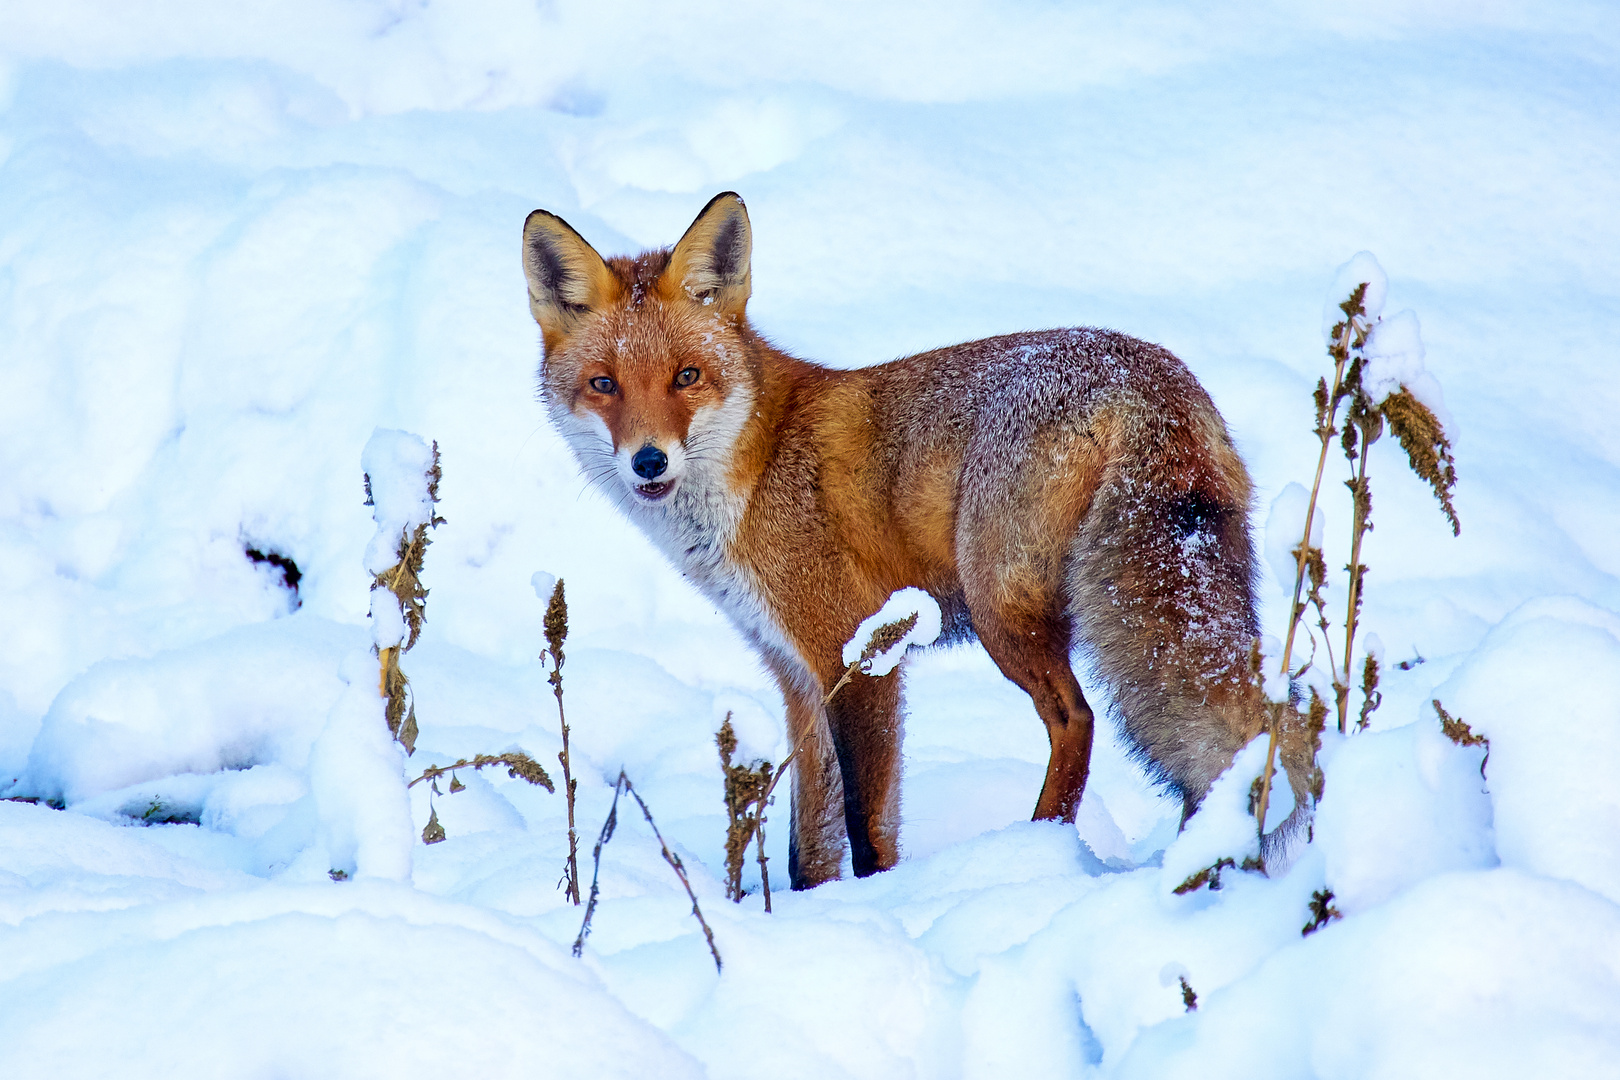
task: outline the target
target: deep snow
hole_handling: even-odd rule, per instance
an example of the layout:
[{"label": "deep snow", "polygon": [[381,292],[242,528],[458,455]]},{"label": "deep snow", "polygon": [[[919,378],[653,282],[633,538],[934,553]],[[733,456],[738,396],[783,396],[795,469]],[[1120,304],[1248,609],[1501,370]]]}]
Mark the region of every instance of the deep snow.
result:
[{"label": "deep snow", "polygon": [[[777,1076],[1620,1076],[1620,390],[1613,350],[1620,321],[1620,18],[1609,4],[1105,5],[733,5],[723,13],[645,3],[109,3],[29,0],[0,8],[0,790],[66,804],[0,803],[0,1073],[11,1076],[773,1075]],[[902,866],[882,876],[729,905],[720,879],[724,824],[714,732],[729,711],[747,749],[783,755],[779,698],[738,637],[582,479],[533,397],[538,338],[523,301],[517,237],[529,209],[556,211],[606,254],[673,242],[710,195],[730,187],[746,197],[755,232],[753,321],[786,349],[834,364],[858,365],[966,338],[1039,326],[1104,324],[1171,347],[1198,374],[1229,422],[1257,481],[1256,539],[1277,563],[1269,507],[1298,534],[1315,453],[1310,404],[1337,267],[1367,249],[1387,273],[1382,370],[1434,377],[1457,438],[1459,539],[1388,439],[1374,449],[1366,627],[1385,643],[1385,700],[1366,734],[1326,737],[1315,840],[1285,876],[1225,872],[1220,891],[1173,892],[1189,873],[1249,842],[1249,751],[1188,829],[1109,736],[1102,739],[1077,830],[1026,821],[1045,767],[1045,739],[1027,699],[975,648],[909,654]],[[406,657],[422,734],[408,762],[387,739],[375,685],[361,451],[379,427],[439,442],[444,469],[423,639]],[[625,768],[689,868],[727,966],[717,979],[686,899],[640,819],[625,813],[602,863],[603,902],[582,960],[567,955],[581,914],[556,889],[566,845],[562,799],[488,769],[455,795],[403,788],[406,770],[518,746],[550,766],[561,743],[539,654],[548,573],[566,578],[572,621],[564,680],[587,845]],[[1349,515],[1331,458],[1323,514],[1329,567],[1345,563]],[[1441,736],[1431,697],[1490,739],[1490,757]],[[1302,938],[1312,893],[1327,886],[1344,917]],[[1287,595],[1265,575],[1266,631],[1279,635]],[[785,868],[786,803],[770,819],[772,866]],[[246,548],[295,561],[297,589]],[[421,844],[430,798],[449,839]]]}]

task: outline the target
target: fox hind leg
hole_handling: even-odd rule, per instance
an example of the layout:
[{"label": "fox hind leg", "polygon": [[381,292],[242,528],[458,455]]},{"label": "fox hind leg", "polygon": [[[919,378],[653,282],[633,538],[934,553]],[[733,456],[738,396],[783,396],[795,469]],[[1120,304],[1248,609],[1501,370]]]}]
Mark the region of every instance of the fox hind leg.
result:
[{"label": "fox hind leg", "polygon": [[975,610],[973,619],[981,642],[1005,676],[1029,694],[1049,736],[1050,758],[1033,819],[1074,822],[1087,780],[1094,735],[1095,718],[1069,663],[1069,631],[1063,617],[1045,613],[1033,615],[1013,609]]}]

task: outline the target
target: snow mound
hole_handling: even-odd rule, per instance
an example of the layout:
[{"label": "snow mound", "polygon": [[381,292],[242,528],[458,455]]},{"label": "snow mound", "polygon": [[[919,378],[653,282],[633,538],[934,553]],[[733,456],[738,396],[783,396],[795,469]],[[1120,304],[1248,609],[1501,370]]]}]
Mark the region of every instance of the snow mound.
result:
[{"label": "snow mound", "polygon": [[1620,832],[1620,680],[1620,616],[1579,599],[1558,597],[1530,601],[1513,612],[1488,634],[1481,646],[1433,693],[1451,713],[1491,740],[1485,773],[1493,814],[1496,850],[1505,866],[1577,882],[1620,903],[1620,861],[1613,853]]},{"label": "snow mound", "polygon": [[358,631],[301,614],[240,628],[195,646],[165,652],[144,660],[108,660],[94,665],[62,691],[45,717],[30,754],[22,788],[29,794],[74,803],[135,784],[183,773],[208,773],[274,762],[302,770],[329,710],[344,690],[332,659],[346,643],[353,648]]},{"label": "snow mound", "polygon": [[[1293,552],[1304,538],[1304,519],[1310,500],[1308,490],[1296,482],[1290,482],[1273,498],[1264,529],[1264,547],[1265,557],[1281,590],[1291,600],[1297,575],[1297,562]],[[1311,518],[1310,545],[1321,549],[1325,527],[1325,516],[1319,501]]]}]

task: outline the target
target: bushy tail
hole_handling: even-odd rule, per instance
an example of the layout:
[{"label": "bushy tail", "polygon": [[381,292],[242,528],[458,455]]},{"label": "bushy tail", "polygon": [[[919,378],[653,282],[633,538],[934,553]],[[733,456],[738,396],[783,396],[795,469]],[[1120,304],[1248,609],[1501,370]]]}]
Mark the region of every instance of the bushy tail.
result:
[{"label": "bushy tail", "polygon": [[1080,651],[1111,694],[1115,716],[1148,770],[1182,794],[1189,814],[1239,749],[1263,727],[1265,713],[1247,661],[1257,629],[1253,588],[1255,558],[1247,522],[1247,490],[1232,493],[1203,462],[1149,461],[1133,465],[1131,459],[1115,456],[1073,545],[1069,571],[1070,613],[1078,632]]}]

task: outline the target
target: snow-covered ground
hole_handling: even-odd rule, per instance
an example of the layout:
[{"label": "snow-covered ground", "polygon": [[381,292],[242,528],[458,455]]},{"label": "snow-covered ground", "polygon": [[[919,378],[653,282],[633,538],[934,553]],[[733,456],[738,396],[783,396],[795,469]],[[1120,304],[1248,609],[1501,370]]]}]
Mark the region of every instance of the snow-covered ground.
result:
[{"label": "snow-covered ground", "polygon": [[[380,0],[238,4],[9,0],[0,18],[0,789],[66,803],[0,802],[0,1076],[75,1076],[1620,1076],[1620,214],[1620,14],[1608,3],[1137,4],[731,4]],[[991,333],[1055,325],[1108,325],[1171,347],[1207,385],[1246,454],[1264,507],[1315,466],[1309,389],[1326,369],[1319,315],[1338,266],[1369,249],[1389,274],[1388,310],[1414,309],[1457,436],[1459,539],[1387,439],[1375,448],[1366,625],[1386,643],[1385,701],[1367,734],[1328,738],[1315,840],[1286,875],[1224,874],[1220,891],[1171,892],[1243,815],[1246,758],[1189,831],[1110,738],[1101,743],[1078,829],[1029,822],[1046,746],[1029,701],[975,647],[910,655],[902,866],[881,876],[732,905],[723,898],[724,809],[713,735],[727,711],[754,752],[784,754],[779,698],[740,639],[582,479],[534,399],[537,335],[524,302],[517,241],[528,210],[556,211],[606,254],[673,242],[711,194],[741,191],[755,227],[753,322],[790,351],[849,366]],[[405,658],[422,734],[409,768],[518,747],[551,764],[559,747],[535,571],[566,578],[572,620],[564,678],[587,851],[624,767],[687,865],[726,966],[717,977],[687,900],[638,813],[625,813],[602,861],[602,901],[581,960],[568,955],[580,915],[556,887],[567,846],[562,798],[490,770],[433,801],[448,840],[422,845],[429,799],[376,738],[361,450],[378,427],[438,440],[444,469],[423,639]],[[1333,473],[1325,510],[1329,567],[1345,564],[1349,513]],[[1440,735],[1433,696],[1491,740],[1489,759]],[[1327,886],[1344,917],[1303,938],[1312,893]],[[1267,631],[1279,634],[1287,600],[1267,575]],[[298,588],[246,550],[294,561]],[[769,832],[783,878],[786,804]]]}]

